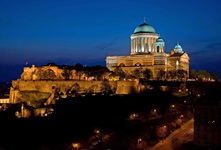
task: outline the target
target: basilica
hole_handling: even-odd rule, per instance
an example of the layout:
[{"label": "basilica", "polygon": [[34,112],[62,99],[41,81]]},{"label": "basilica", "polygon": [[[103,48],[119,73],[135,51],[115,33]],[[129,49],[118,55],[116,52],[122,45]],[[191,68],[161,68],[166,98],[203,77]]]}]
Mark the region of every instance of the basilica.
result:
[{"label": "basilica", "polygon": [[187,78],[189,75],[189,63],[190,59],[187,53],[183,51],[183,50],[179,43],[176,43],[175,47],[170,52],[169,54],[165,53],[165,43],[163,39],[156,32],[154,28],[144,20],[144,23],[143,23],[136,27],[133,33],[130,37],[131,41],[131,43],[130,54],[125,56],[107,56],[106,59],[106,66],[110,71],[114,71],[116,67],[120,67],[124,70],[123,71],[129,74],[133,72],[135,69],[140,68],[145,69],[149,69],[153,72],[153,77],[156,78],[157,77],[159,72],[162,71],[169,72],[167,71],[183,70],[187,72]]}]

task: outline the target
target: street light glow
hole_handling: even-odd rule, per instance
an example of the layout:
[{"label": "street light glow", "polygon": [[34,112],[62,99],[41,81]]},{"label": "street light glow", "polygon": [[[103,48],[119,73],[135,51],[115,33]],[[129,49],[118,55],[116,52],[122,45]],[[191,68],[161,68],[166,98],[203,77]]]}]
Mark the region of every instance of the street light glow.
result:
[{"label": "street light glow", "polygon": [[78,143],[72,143],[72,147],[77,149],[78,148],[80,147],[80,144]]}]

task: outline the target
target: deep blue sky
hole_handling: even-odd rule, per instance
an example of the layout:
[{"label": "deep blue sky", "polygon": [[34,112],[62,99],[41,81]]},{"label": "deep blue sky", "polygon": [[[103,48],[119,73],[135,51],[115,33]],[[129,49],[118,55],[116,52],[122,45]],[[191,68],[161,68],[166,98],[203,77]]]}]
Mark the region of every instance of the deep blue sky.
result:
[{"label": "deep blue sky", "polygon": [[221,73],[221,8],[221,0],[202,0],[198,1],[190,0],[115,0],[108,1],[102,0],[0,0],[0,81],[11,81],[19,78],[27,61],[30,66],[34,64],[38,66],[44,65],[50,62],[54,62],[59,65],[65,64],[72,65],[79,63],[83,65],[100,65],[105,66],[105,59],[107,55],[126,55],[130,54],[130,36],[138,25],[142,24],[145,16],[147,23],[153,26],[156,31],[165,40],[165,50],[167,54],[173,49],[177,42],[182,46],[183,50],[188,53],[191,59],[190,69],[214,71]]}]

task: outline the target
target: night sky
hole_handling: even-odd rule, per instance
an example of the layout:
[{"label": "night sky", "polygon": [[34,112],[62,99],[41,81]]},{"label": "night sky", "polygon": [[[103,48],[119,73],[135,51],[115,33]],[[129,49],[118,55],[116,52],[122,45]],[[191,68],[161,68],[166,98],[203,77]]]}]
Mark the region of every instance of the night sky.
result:
[{"label": "night sky", "polygon": [[183,51],[187,52],[190,57],[190,69],[211,71],[218,72],[221,76],[221,0],[201,0],[199,1],[189,0],[112,0],[108,1],[102,0],[0,0],[0,81],[9,81],[18,79],[23,71],[23,67],[35,64],[37,67],[52,62],[59,64],[74,65],[77,63],[90,66],[99,65],[105,66],[105,60],[106,56],[121,55],[130,55],[130,36],[138,25],[142,24],[145,18],[146,22],[152,26],[165,42],[165,52],[169,53],[175,46],[178,42],[182,46]]}]

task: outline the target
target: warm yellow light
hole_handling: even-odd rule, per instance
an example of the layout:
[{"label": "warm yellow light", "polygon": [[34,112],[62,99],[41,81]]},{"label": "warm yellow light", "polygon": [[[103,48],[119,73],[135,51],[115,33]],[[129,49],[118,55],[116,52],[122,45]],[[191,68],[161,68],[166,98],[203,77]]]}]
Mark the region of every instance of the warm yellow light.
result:
[{"label": "warm yellow light", "polygon": [[80,146],[80,144],[78,143],[72,143],[72,147],[75,148],[79,148]]},{"label": "warm yellow light", "polygon": [[101,132],[98,130],[96,130],[97,135],[99,133]]}]

